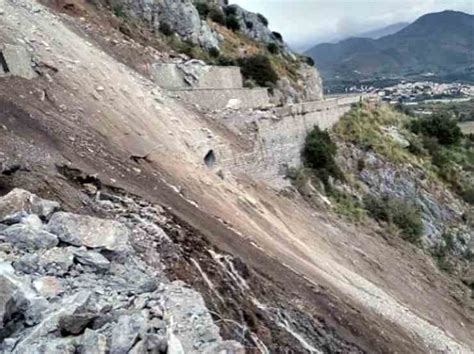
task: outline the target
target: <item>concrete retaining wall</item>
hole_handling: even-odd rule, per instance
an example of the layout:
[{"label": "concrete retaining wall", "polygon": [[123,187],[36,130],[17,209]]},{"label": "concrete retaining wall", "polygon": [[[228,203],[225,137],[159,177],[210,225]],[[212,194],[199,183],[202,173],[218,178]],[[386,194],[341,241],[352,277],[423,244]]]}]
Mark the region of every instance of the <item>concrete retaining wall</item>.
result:
[{"label": "concrete retaining wall", "polygon": [[208,110],[221,110],[225,108],[231,108],[250,109],[263,108],[269,106],[269,98],[267,89],[263,88],[256,88],[254,89],[214,89],[186,90],[174,91],[173,94],[178,98],[187,103],[199,106],[200,108]]}]

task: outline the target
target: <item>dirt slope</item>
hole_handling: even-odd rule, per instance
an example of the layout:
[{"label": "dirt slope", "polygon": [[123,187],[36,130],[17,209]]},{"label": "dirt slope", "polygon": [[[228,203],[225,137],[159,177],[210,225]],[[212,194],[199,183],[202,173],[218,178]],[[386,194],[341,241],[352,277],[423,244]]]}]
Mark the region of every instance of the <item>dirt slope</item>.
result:
[{"label": "dirt slope", "polygon": [[[9,177],[2,187],[5,191],[13,184],[26,184],[44,194],[53,194],[74,209],[81,210],[81,195],[58,174],[55,166],[65,164],[95,174],[103,183],[116,186],[147,199],[167,206],[176,217],[184,221],[216,247],[235,256],[282,288],[288,303],[298,300],[309,313],[325,318],[341,339],[364,351],[387,352],[472,352],[474,347],[474,319],[473,304],[465,289],[439,272],[429,259],[401,241],[384,239],[369,230],[359,230],[331,216],[316,213],[301,200],[284,197],[264,185],[244,177],[223,180],[205,167],[201,160],[211,145],[224,150],[240,149],[240,138],[214,127],[212,123],[168,98],[147,79],[107,54],[97,45],[64,24],[65,20],[33,1],[1,1],[0,35],[8,42],[23,43],[33,50],[36,60],[58,69],[56,74],[43,68],[43,75],[31,81],[4,77],[0,86],[0,123],[7,128],[0,132],[0,145],[8,163],[19,163],[31,171],[19,171],[16,178]],[[305,352],[302,342],[293,342],[295,352]],[[208,138],[208,130],[213,131],[213,139]],[[132,160],[131,156],[146,158]]]}]

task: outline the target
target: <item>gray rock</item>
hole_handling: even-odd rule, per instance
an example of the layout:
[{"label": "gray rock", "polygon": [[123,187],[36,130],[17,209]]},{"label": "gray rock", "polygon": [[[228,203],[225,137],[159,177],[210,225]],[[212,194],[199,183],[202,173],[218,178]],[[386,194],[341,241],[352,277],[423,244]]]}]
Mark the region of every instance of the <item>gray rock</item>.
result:
[{"label": "gray rock", "polygon": [[108,348],[107,339],[104,335],[86,328],[81,340],[81,345],[79,351],[80,354],[104,354],[108,353]]},{"label": "gray rock", "polygon": [[32,59],[31,54],[29,54],[25,47],[17,45],[5,44],[2,49],[2,53],[6,63],[8,67],[9,73],[12,75],[21,77],[27,79],[34,79],[37,75],[32,68]]},{"label": "gray rock", "polygon": [[62,338],[50,340],[47,340],[41,343],[33,349],[34,353],[43,354],[76,354],[76,348],[78,343],[76,338],[71,337],[69,338]]},{"label": "gray rock", "polygon": [[64,335],[77,335],[83,332],[88,325],[92,323],[92,321],[98,316],[94,315],[96,314],[84,312],[86,313],[68,314],[60,317],[58,322],[60,331]]},{"label": "gray rock", "polygon": [[64,291],[61,282],[58,278],[51,276],[47,276],[36,279],[33,283],[33,286],[38,293],[43,297],[50,298],[54,297],[58,295]]},{"label": "gray rock", "polygon": [[13,265],[14,269],[19,272],[27,274],[32,274],[38,272],[40,272],[39,257],[37,254],[30,254],[28,253],[23,256],[16,262]]},{"label": "gray rock", "polygon": [[145,320],[142,315],[138,314],[134,314],[132,315],[122,315],[119,319],[117,325],[113,328],[111,336],[110,351],[111,354],[119,354],[126,353],[132,348],[140,334],[143,334],[146,328]]},{"label": "gray rock", "polygon": [[94,251],[89,251],[84,248],[77,248],[72,251],[77,262],[83,265],[91,267],[98,270],[104,271],[110,269],[110,261],[98,252]]},{"label": "gray rock", "polygon": [[23,249],[45,249],[55,247],[58,243],[58,238],[54,235],[46,231],[42,230],[37,230],[33,229],[26,225],[20,224],[15,224],[2,231],[2,234],[6,236],[7,241],[13,244],[17,247]]},{"label": "gray rock", "polygon": [[42,218],[46,219],[55,211],[59,209],[59,203],[39,198],[35,195],[25,190],[15,188],[6,195],[0,198],[0,221],[5,219],[14,214],[23,212],[36,214]]},{"label": "gray rock", "polygon": [[42,229],[43,225],[43,224],[39,216],[35,214],[30,214],[28,215],[27,215],[20,220],[20,223],[34,230],[38,230]]},{"label": "gray rock", "polygon": [[45,251],[39,257],[39,266],[48,274],[52,275],[61,276],[67,273],[72,265],[74,257],[72,252],[70,248],[59,247],[55,247]]},{"label": "gray rock", "polygon": [[161,24],[165,23],[170,29],[181,37],[201,46],[208,49],[213,47],[218,48],[219,44],[218,35],[210,28],[206,22],[201,20],[198,12],[191,0],[183,0],[179,1],[171,0],[163,0],[159,1],[153,0],[139,0],[135,1],[121,0],[111,0],[112,8],[119,7],[129,16],[144,21],[157,30],[160,29]]},{"label": "gray rock", "polygon": [[80,291],[75,294],[64,298],[58,303],[56,308],[52,309],[50,308],[47,314],[43,318],[40,323],[35,326],[33,330],[25,334],[21,339],[15,348],[14,354],[35,353],[37,352],[38,343],[42,338],[55,331],[58,330],[59,324],[58,325],[59,318],[67,314],[72,314],[80,310],[86,306],[91,297],[91,292],[87,291]]},{"label": "gray rock", "polygon": [[9,335],[9,323],[14,319],[16,315],[25,311],[27,306],[27,302],[20,288],[7,276],[0,273],[0,342]]},{"label": "gray rock", "polygon": [[122,224],[113,220],[102,219],[81,215],[63,212],[57,212],[51,218],[47,226],[48,231],[58,236],[61,241],[76,246],[85,246],[89,248],[98,248],[113,251],[122,251],[126,249],[127,243],[129,236],[129,230]]},{"label": "gray rock", "polygon": [[265,43],[265,44],[274,43],[280,46],[284,50],[289,51],[283,43],[279,41],[279,40],[265,24],[257,14],[246,10],[237,5],[233,4],[228,7],[234,9],[235,15],[234,15],[240,26],[240,30],[248,36],[253,39],[257,41]]}]

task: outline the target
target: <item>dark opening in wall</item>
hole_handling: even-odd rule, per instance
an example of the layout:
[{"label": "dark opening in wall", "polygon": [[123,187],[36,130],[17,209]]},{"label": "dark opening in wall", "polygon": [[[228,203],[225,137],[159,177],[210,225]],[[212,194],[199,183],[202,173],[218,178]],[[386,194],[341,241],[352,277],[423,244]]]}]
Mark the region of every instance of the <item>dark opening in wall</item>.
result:
[{"label": "dark opening in wall", "polygon": [[8,73],[9,71],[9,69],[6,61],[4,56],[2,52],[0,50],[0,65],[4,73]]},{"label": "dark opening in wall", "polygon": [[209,150],[207,154],[205,155],[204,159],[204,163],[205,163],[207,167],[211,168],[213,167],[216,160],[215,155],[213,151],[214,150]]}]

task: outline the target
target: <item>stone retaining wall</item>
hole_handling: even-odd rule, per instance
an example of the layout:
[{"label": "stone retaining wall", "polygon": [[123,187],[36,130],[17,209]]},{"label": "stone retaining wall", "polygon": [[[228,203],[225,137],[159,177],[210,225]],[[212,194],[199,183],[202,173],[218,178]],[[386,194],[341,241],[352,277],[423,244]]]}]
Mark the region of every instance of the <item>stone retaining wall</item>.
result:
[{"label": "stone retaining wall", "polygon": [[255,142],[252,150],[244,153],[236,154],[227,150],[223,150],[217,156],[217,165],[229,170],[234,173],[245,173],[259,180],[263,180],[275,187],[279,188],[289,185],[289,181],[285,179],[288,169],[292,167],[298,167],[302,164],[300,156],[306,136],[315,125],[323,129],[331,128],[344,114],[350,110],[352,104],[368,97],[365,96],[349,96],[346,97],[321,101],[309,102],[274,109],[272,112],[262,112],[253,115],[225,118],[224,122],[232,128],[237,129],[248,136],[250,141]]},{"label": "stone retaining wall", "polygon": [[269,96],[266,88],[257,88],[253,89],[211,89],[187,90],[173,91],[173,94],[184,102],[199,106],[199,108],[207,110],[221,110],[225,108],[251,109],[264,108],[269,106]]}]

